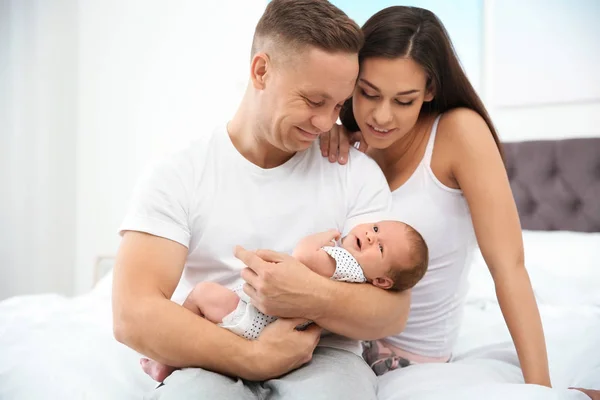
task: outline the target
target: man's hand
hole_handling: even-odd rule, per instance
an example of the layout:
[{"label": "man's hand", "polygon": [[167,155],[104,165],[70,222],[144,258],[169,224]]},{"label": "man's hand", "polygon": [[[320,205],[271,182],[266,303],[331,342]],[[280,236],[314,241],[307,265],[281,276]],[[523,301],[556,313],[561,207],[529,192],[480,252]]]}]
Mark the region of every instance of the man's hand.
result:
[{"label": "man's hand", "polygon": [[314,324],[302,331],[296,330],[296,327],[306,322],[305,319],[293,318],[295,319],[279,319],[268,325],[261,333],[257,340],[253,341],[255,362],[251,363],[253,368],[245,374],[244,379],[255,381],[263,381],[278,377],[302,366],[311,360],[314,350],[320,340],[321,328]]},{"label": "man's hand", "polygon": [[285,318],[292,318],[296,317],[314,320],[316,316],[312,315],[316,307],[310,300],[312,294],[323,278],[318,275],[292,256],[268,250],[249,251],[237,245],[234,255],[248,267],[242,270],[241,275],[245,282],[244,291],[252,300],[252,304],[265,314]]}]

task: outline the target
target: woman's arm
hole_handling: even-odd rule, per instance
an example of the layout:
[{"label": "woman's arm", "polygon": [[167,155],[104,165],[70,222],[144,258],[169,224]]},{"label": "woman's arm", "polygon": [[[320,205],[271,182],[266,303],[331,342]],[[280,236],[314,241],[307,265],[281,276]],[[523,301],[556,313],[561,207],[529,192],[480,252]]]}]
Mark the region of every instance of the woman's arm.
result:
[{"label": "woman's arm", "polygon": [[444,158],[449,155],[453,177],[461,188],[468,203],[480,249],[494,280],[498,301],[516,348],[523,373],[525,382],[547,386],[551,386],[545,341],[541,320],[531,284],[524,263],[524,254],[519,217],[504,165],[490,131],[483,119],[473,111],[465,109],[458,109],[444,115],[440,124],[441,140],[445,144],[435,149],[442,148]]}]

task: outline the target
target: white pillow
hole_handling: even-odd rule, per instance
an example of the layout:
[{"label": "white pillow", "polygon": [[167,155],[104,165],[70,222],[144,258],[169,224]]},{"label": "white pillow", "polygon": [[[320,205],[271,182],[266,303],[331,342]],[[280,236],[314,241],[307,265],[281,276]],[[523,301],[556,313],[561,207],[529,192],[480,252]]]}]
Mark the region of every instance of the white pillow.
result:
[{"label": "white pillow", "polygon": [[94,296],[106,297],[111,298],[112,288],[113,270],[111,269],[99,280],[90,293]]},{"label": "white pillow", "polygon": [[[600,233],[587,233],[560,231],[530,231],[524,230],[523,235],[525,254],[525,264],[529,273],[537,300],[542,304],[563,305],[589,305],[600,306]],[[496,301],[493,281],[481,254],[478,248],[473,257],[469,279],[470,287],[468,301]]]}]

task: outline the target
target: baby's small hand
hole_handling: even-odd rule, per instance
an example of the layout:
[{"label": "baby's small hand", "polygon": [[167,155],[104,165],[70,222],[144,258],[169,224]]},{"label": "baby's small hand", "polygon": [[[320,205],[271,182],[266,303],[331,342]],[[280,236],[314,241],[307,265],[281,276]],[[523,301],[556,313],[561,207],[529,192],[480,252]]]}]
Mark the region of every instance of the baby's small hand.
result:
[{"label": "baby's small hand", "polygon": [[340,240],[341,234],[337,229],[332,229],[315,235],[313,236],[316,240],[316,245],[320,248],[324,246],[335,246],[336,241]]},{"label": "baby's small hand", "polygon": [[337,229],[333,229],[327,232],[331,235],[331,240],[336,241],[340,239],[341,235],[341,234]]}]

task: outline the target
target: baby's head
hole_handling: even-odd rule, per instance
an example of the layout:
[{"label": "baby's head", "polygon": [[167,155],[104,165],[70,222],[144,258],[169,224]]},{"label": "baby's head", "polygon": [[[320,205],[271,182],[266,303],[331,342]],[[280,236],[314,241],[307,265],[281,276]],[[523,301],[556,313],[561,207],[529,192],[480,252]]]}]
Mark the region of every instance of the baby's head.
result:
[{"label": "baby's head", "polygon": [[428,248],[422,236],[411,226],[402,222],[385,220],[375,223],[356,225],[342,241],[342,246],[351,253],[360,265],[367,280],[377,287],[397,291],[402,291],[412,288],[425,274],[428,264]]}]

